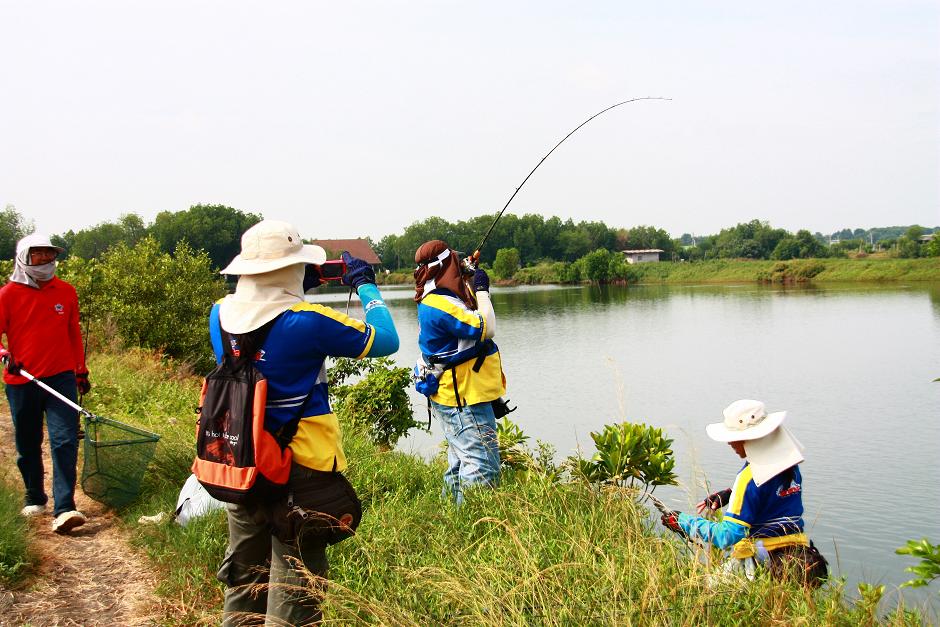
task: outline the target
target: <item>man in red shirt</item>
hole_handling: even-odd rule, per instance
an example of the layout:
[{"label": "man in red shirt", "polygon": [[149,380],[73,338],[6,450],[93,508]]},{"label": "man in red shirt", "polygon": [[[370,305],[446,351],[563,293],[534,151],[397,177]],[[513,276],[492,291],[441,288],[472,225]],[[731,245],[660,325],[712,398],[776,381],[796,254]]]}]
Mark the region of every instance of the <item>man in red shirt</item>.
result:
[{"label": "man in red shirt", "polygon": [[42,447],[44,414],[48,429],[53,467],[53,532],[64,533],[85,523],[87,518],[76,509],[74,498],[78,447],[78,412],[19,374],[21,367],[74,402],[78,392],[87,393],[90,389],[79,323],[78,297],[73,286],[55,276],[56,258],[64,249],[54,246],[45,235],[31,234],[18,241],[13,274],[7,284],[0,289],[0,335],[6,334],[7,346],[0,345],[0,358],[7,365],[4,380],[14,426],[18,466],[25,484],[25,505],[21,512],[25,516],[39,515],[45,511],[48,498],[45,491]]}]

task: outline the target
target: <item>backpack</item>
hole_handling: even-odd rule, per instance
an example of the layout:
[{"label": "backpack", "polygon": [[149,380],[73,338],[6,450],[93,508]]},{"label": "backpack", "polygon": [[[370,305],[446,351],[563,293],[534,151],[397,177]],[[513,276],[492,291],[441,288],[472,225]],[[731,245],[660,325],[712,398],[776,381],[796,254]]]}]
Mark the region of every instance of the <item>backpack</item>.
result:
[{"label": "backpack", "polygon": [[[277,318],[259,328],[236,337],[240,350],[234,352],[235,341],[227,331],[221,329],[224,353],[221,363],[206,376],[202,388],[196,432],[196,456],[191,470],[211,496],[223,502],[245,504],[272,501],[286,494],[293,453],[287,446],[296,431],[300,416],[283,428],[277,436],[264,428],[267,382],[264,376],[252,363]],[[306,400],[299,409],[302,413]]]}]

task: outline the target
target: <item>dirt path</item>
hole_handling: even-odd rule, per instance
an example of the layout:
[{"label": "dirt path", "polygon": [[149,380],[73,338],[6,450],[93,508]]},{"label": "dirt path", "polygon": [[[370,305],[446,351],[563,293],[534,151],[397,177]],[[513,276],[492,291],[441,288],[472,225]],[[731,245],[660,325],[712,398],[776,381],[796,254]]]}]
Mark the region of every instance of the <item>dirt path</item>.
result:
[{"label": "dirt path", "polygon": [[[50,497],[48,513],[32,518],[30,525],[35,535],[33,545],[39,553],[41,561],[38,571],[25,589],[9,591],[0,586],[0,625],[60,626],[91,625],[155,625],[161,621],[160,603],[153,593],[156,583],[144,556],[130,546],[117,518],[103,505],[85,496],[80,487],[76,488],[76,507],[88,516],[88,522],[65,536],[51,532],[51,463],[48,452],[48,441],[44,436],[44,452],[46,475],[46,490]],[[19,482],[9,408],[3,403],[0,407],[0,463],[9,479]]]}]

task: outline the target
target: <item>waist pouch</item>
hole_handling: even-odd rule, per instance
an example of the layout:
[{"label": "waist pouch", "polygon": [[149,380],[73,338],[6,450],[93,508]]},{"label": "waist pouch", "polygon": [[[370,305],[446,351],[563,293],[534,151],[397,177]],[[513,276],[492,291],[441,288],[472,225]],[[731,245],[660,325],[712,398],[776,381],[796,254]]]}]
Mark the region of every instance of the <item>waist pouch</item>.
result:
[{"label": "waist pouch", "polygon": [[270,519],[273,533],[281,542],[291,544],[318,539],[330,544],[335,544],[353,535],[362,518],[361,503],[353,487],[341,472],[318,471],[295,465],[290,476],[287,496],[276,501],[272,506]]}]

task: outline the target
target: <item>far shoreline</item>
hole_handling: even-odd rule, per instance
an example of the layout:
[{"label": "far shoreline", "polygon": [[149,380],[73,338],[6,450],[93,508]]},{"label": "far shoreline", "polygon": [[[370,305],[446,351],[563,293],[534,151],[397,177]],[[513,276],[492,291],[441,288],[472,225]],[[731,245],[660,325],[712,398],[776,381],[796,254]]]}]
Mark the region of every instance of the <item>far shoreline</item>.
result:
[{"label": "far shoreline", "polygon": [[[615,285],[650,285],[673,284],[677,285],[747,283],[769,284],[870,283],[911,281],[922,282],[940,282],[940,257],[911,259],[839,258],[803,259],[782,261],[738,259],[724,259],[689,262],[662,261],[630,265],[631,276],[627,279],[592,281],[558,281],[557,267],[560,262],[553,264],[545,263],[520,269],[510,278],[492,278],[493,284],[500,287],[511,287],[525,285],[573,285],[597,283]],[[379,284],[396,287],[412,285],[411,277],[404,272],[393,271],[387,274],[378,273]]]}]

